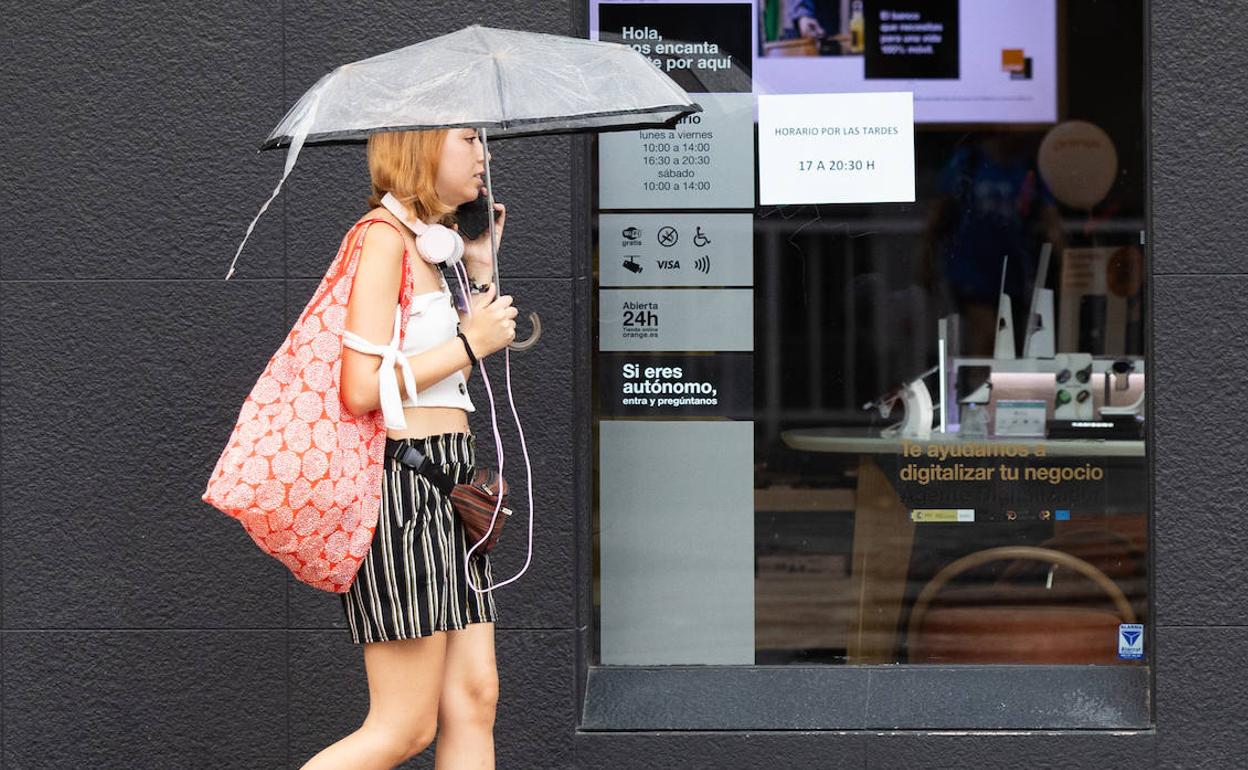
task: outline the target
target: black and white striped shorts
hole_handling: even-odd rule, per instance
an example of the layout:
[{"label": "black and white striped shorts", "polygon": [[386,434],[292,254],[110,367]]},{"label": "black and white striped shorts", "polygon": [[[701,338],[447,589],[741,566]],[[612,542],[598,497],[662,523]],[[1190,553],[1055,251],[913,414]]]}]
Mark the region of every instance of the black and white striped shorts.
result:
[{"label": "black and white striped shorts", "polygon": [[[466,553],[472,543],[466,541],[465,529],[448,500],[425,477],[387,455],[384,460],[381,506],[372,543],[351,588],[340,596],[354,644],[427,636],[434,632],[465,628],[470,623],[496,621],[493,592],[479,594],[464,582]],[[473,435],[466,433],[447,433],[421,438],[387,439],[387,444],[401,443],[416,447],[458,483],[470,480],[475,460]],[[478,549],[468,562],[468,572],[476,586],[484,590],[492,585],[489,556]]]}]

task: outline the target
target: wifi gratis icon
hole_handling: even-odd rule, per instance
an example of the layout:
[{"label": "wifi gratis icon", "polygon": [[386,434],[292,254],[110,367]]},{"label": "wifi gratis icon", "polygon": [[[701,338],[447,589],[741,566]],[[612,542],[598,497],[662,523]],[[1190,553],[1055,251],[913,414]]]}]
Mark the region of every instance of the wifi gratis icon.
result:
[{"label": "wifi gratis icon", "polygon": [[709,274],[711,267],[711,261],[709,256],[704,256],[694,261],[694,268],[705,274]]}]

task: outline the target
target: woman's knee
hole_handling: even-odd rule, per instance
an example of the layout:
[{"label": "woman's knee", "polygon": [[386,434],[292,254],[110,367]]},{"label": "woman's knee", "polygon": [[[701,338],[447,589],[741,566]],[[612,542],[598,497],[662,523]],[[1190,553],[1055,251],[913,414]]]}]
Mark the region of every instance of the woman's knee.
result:
[{"label": "woman's knee", "polygon": [[371,733],[386,755],[397,763],[416,756],[426,749],[435,740],[437,728],[436,719],[427,719],[415,723],[400,725],[384,724],[377,722],[371,724],[366,720],[363,729]]},{"label": "woman's knee", "polygon": [[499,686],[497,674],[494,670],[474,672],[454,678],[445,685],[439,705],[441,718],[459,721],[465,721],[488,726],[493,724],[499,696]]}]

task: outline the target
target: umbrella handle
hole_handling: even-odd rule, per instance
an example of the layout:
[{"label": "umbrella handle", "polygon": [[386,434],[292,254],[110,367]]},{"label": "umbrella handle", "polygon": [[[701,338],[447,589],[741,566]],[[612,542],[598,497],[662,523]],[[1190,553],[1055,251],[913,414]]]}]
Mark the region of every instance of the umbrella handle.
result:
[{"label": "umbrella handle", "polygon": [[520,351],[527,350],[535,345],[541,336],[541,326],[539,314],[534,311],[529,311],[529,319],[532,326],[532,332],[528,338],[524,340],[511,342],[508,346],[509,350]]}]

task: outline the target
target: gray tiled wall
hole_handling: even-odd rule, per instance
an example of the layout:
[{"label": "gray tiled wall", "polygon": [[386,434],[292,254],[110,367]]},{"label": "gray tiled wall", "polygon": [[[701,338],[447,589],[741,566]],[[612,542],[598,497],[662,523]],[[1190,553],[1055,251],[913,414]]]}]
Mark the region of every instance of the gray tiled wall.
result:
[{"label": "gray tiled wall", "polygon": [[[336,597],[307,588],[256,549],[239,526],[198,500],[247,390],[316,285],[348,224],[362,212],[368,177],[360,146],[306,149],[288,185],[253,234],[233,282],[220,281],[240,236],[281,173],[282,153],[255,153],[259,142],[303,90],[330,67],[475,23],[575,34],[569,3],[406,2],[198,3],[9,4],[0,25],[0,131],[3,135],[0,222],[0,763],[6,768],[292,768],[361,720],[368,702],[360,649],[350,644]],[[496,190],[510,211],[503,285],[523,309],[540,309],[546,334],[536,350],[513,356],[513,383],[532,456],[539,506],[535,564],[516,586],[500,597],[499,662],[507,704],[498,717],[499,767],[572,767],[576,649],[571,424],[573,285],[569,138],[495,143]],[[516,522],[496,561],[496,573],[508,576],[524,562],[524,522]],[[500,358],[492,371],[502,421],[509,422]],[[488,408],[473,423],[487,437]],[[514,475],[524,466],[515,451],[508,458]],[[487,404],[476,376],[476,404]]]}]

